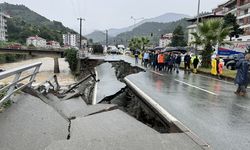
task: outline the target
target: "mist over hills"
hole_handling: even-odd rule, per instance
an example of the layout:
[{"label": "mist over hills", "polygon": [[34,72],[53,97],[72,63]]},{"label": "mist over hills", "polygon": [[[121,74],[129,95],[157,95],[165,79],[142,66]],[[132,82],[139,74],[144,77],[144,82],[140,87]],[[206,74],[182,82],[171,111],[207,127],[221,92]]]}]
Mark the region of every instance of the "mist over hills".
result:
[{"label": "mist over hills", "polygon": [[[152,32],[152,34],[154,29],[156,26],[157,30],[164,31],[166,27],[167,26],[171,24],[167,24],[172,22],[172,23],[176,22],[178,24],[179,22],[177,21],[181,20],[184,22],[183,18],[189,18],[190,16],[184,14],[170,13],[166,13],[164,14],[153,18],[147,19],[145,19],[134,25],[118,29],[109,29],[109,38],[114,40],[118,38],[125,40],[130,37],[132,37],[128,35],[131,35],[131,31],[136,30],[135,34],[139,36],[140,35],[144,35],[148,32]],[[86,36],[87,38],[91,38],[95,42],[103,43],[104,40],[105,42],[105,33],[101,31],[94,31],[94,32],[87,35]],[[126,38],[123,37],[123,35],[126,35]],[[155,30],[154,33],[156,32]],[[103,35],[104,33],[104,37]]]}]

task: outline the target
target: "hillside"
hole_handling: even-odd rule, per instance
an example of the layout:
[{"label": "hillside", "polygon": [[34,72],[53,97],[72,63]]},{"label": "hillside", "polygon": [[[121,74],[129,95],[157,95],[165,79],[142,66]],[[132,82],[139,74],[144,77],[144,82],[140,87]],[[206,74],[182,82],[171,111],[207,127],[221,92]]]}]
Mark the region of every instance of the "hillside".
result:
[{"label": "hillside", "polygon": [[[139,29],[143,28],[143,30],[151,30],[151,26],[152,28],[156,27],[158,31],[158,29],[163,29],[165,24],[166,23],[175,22],[184,18],[188,18],[189,16],[184,14],[170,13],[166,13],[164,14],[153,18],[147,19],[145,19],[137,23],[137,24],[122,28],[118,29],[113,29],[115,28],[109,29],[109,36],[113,37],[120,36],[119,34],[123,34],[123,33],[127,34],[135,28],[138,28],[139,26]],[[94,31],[94,32],[87,35],[87,37],[92,39],[96,42],[100,42],[105,40],[105,36],[101,35],[101,30],[99,34],[97,31]],[[139,35],[141,35],[140,32]]]},{"label": "hillside", "polygon": [[58,41],[62,44],[62,34],[67,32],[76,33],[75,31],[64,26],[61,22],[55,21],[51,21],[48,19],[31,10],[25,6],[23,5],[16,5],[5,3],[0,3],[0,7],[2,11],[11,16],[11,17],[7,22],[8,29],[9,41],[14,41],[16,42],[25,43],[27,37],[34,35],[37,35],[48,40],[54,40]]},{"label": "hillside", "polygon": [[[91,34],[89,34],[85,36],[89,39],[92,39],[94,43],[103,43],[106,39],[106,34],[104,32],[100,31],[96,31],[92,32]],[[109,38],[113,38],[111,37],[109,36]]]},{"label": "hillside", "polygon": [[[156,45],[157,45],[159,41],[159,37],[163,34],[168,33],[172,33],[174,30],[176,26],[181,25],[185,30],[189,23],[184,19],[183,19],[174,22],[166,23],[148,22],[141,25],[137,27],[131,31],[122,33],[116,36],[116,37],[109,40],[111,44],[122,44],[127,45],[127,42],[134,36],[144,36],[149,37],[149,38],[155,46]],[[186,34],[186,39],[187,37],[187,32]]]},{"label": "hillside", "polygon": [[111,29],[109,30],[109,34],[112,36],[116,36],[121,33],[130,31],[134,29],[134,28],[139,26],[145,23],[150,22],[163,23],[167,23],[176,21],[181,20],[181,19],[191,17],[189,16],[184,14],[172,13],[166,13],[164,14],[153,18],[147,19],[145,19],[139,22],[135,25],[132,25],[128,27],[117,29]]}]

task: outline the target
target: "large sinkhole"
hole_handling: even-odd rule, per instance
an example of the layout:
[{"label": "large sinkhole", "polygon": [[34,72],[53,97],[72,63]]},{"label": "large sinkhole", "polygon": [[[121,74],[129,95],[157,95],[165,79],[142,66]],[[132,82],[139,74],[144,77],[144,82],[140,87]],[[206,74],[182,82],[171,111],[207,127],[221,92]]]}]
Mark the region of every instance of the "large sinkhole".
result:
[{"label": "large sinkhole", "polygon": [[[179,132],[179,130],[172,130],[170,126],[158,113],[139,96],[131,89],[127,86],[126,86],[119,91],[103,98],[99,103],[104,104],[116,104],[120,110],[121,110],[133,117],[139,121],[161,133]],[[96,67],[104,63],[110,63],[112,64],[112,68],[114,68],[116,79],[113,79],[125,83],[124,78],[129,75],[144,72],[144,69],[141,68],[136,66],[132,66],[128,63],[124,61],[106,62],[98,60],[92,60],[84,63],[82,71],[85,71],[82,74],[81,78],[89,73],[85,73],[88,71],[94,72],[94,67]],[[82,96],[85,101],[89,104],[91,104],[92,99],[94,91],[95,81],[92,79],[90,79],[82,85],[81,90],[83,94]],[[85,65],[87,64],[88,66]]]}]

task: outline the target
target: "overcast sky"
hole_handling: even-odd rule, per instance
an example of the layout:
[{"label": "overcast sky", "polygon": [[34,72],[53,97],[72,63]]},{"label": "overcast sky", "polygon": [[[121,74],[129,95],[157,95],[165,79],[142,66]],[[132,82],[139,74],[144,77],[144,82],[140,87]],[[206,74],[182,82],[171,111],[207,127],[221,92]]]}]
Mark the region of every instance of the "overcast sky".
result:
[{"label": "overcast sky", "polygon": [[[82,17],[86,19],[83,25],[83,30],[84,34],[85,34],[97,29],[99,30],[103,30],[111,28],[119,28],[128,26],[133,24],[133,22],[130,18],[132,15],[136,18],[144,17],[145,18],[150,18],[158,16],[168,12],[180,13],[185,14],[192,16],[195,16],[197,12],[197,0],[2,0],[8,3],[15,4],[23,4],[38,13],[42,15],[51,20],[56,20],[62,22],[66,26],[78,31],[79,24],[76,17]],[[210,11],[218,5],[226,1],[227,0],[201,0],[201,11]]]}]

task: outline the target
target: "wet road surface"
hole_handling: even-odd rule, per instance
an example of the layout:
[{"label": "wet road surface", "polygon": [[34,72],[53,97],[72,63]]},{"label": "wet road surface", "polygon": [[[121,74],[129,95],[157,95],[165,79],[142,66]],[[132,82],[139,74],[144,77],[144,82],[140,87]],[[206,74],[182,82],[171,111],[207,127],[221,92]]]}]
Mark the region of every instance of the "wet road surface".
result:
[{"label": "wet road surface", "polygon": [[226,82],[199,75],[187,74],[181,71],[179,75],[175,73],[170,74],[153,72],[147,71],[148,72],[129,76],[128,79],[151,97],[170,113],[204,140],[214,148],[219,150],[240,149],[249,149],[250,143],[250,100],[249,96],[244,98],[242,97],[238,97],[233,93],[237,87],[231,83]]}]

